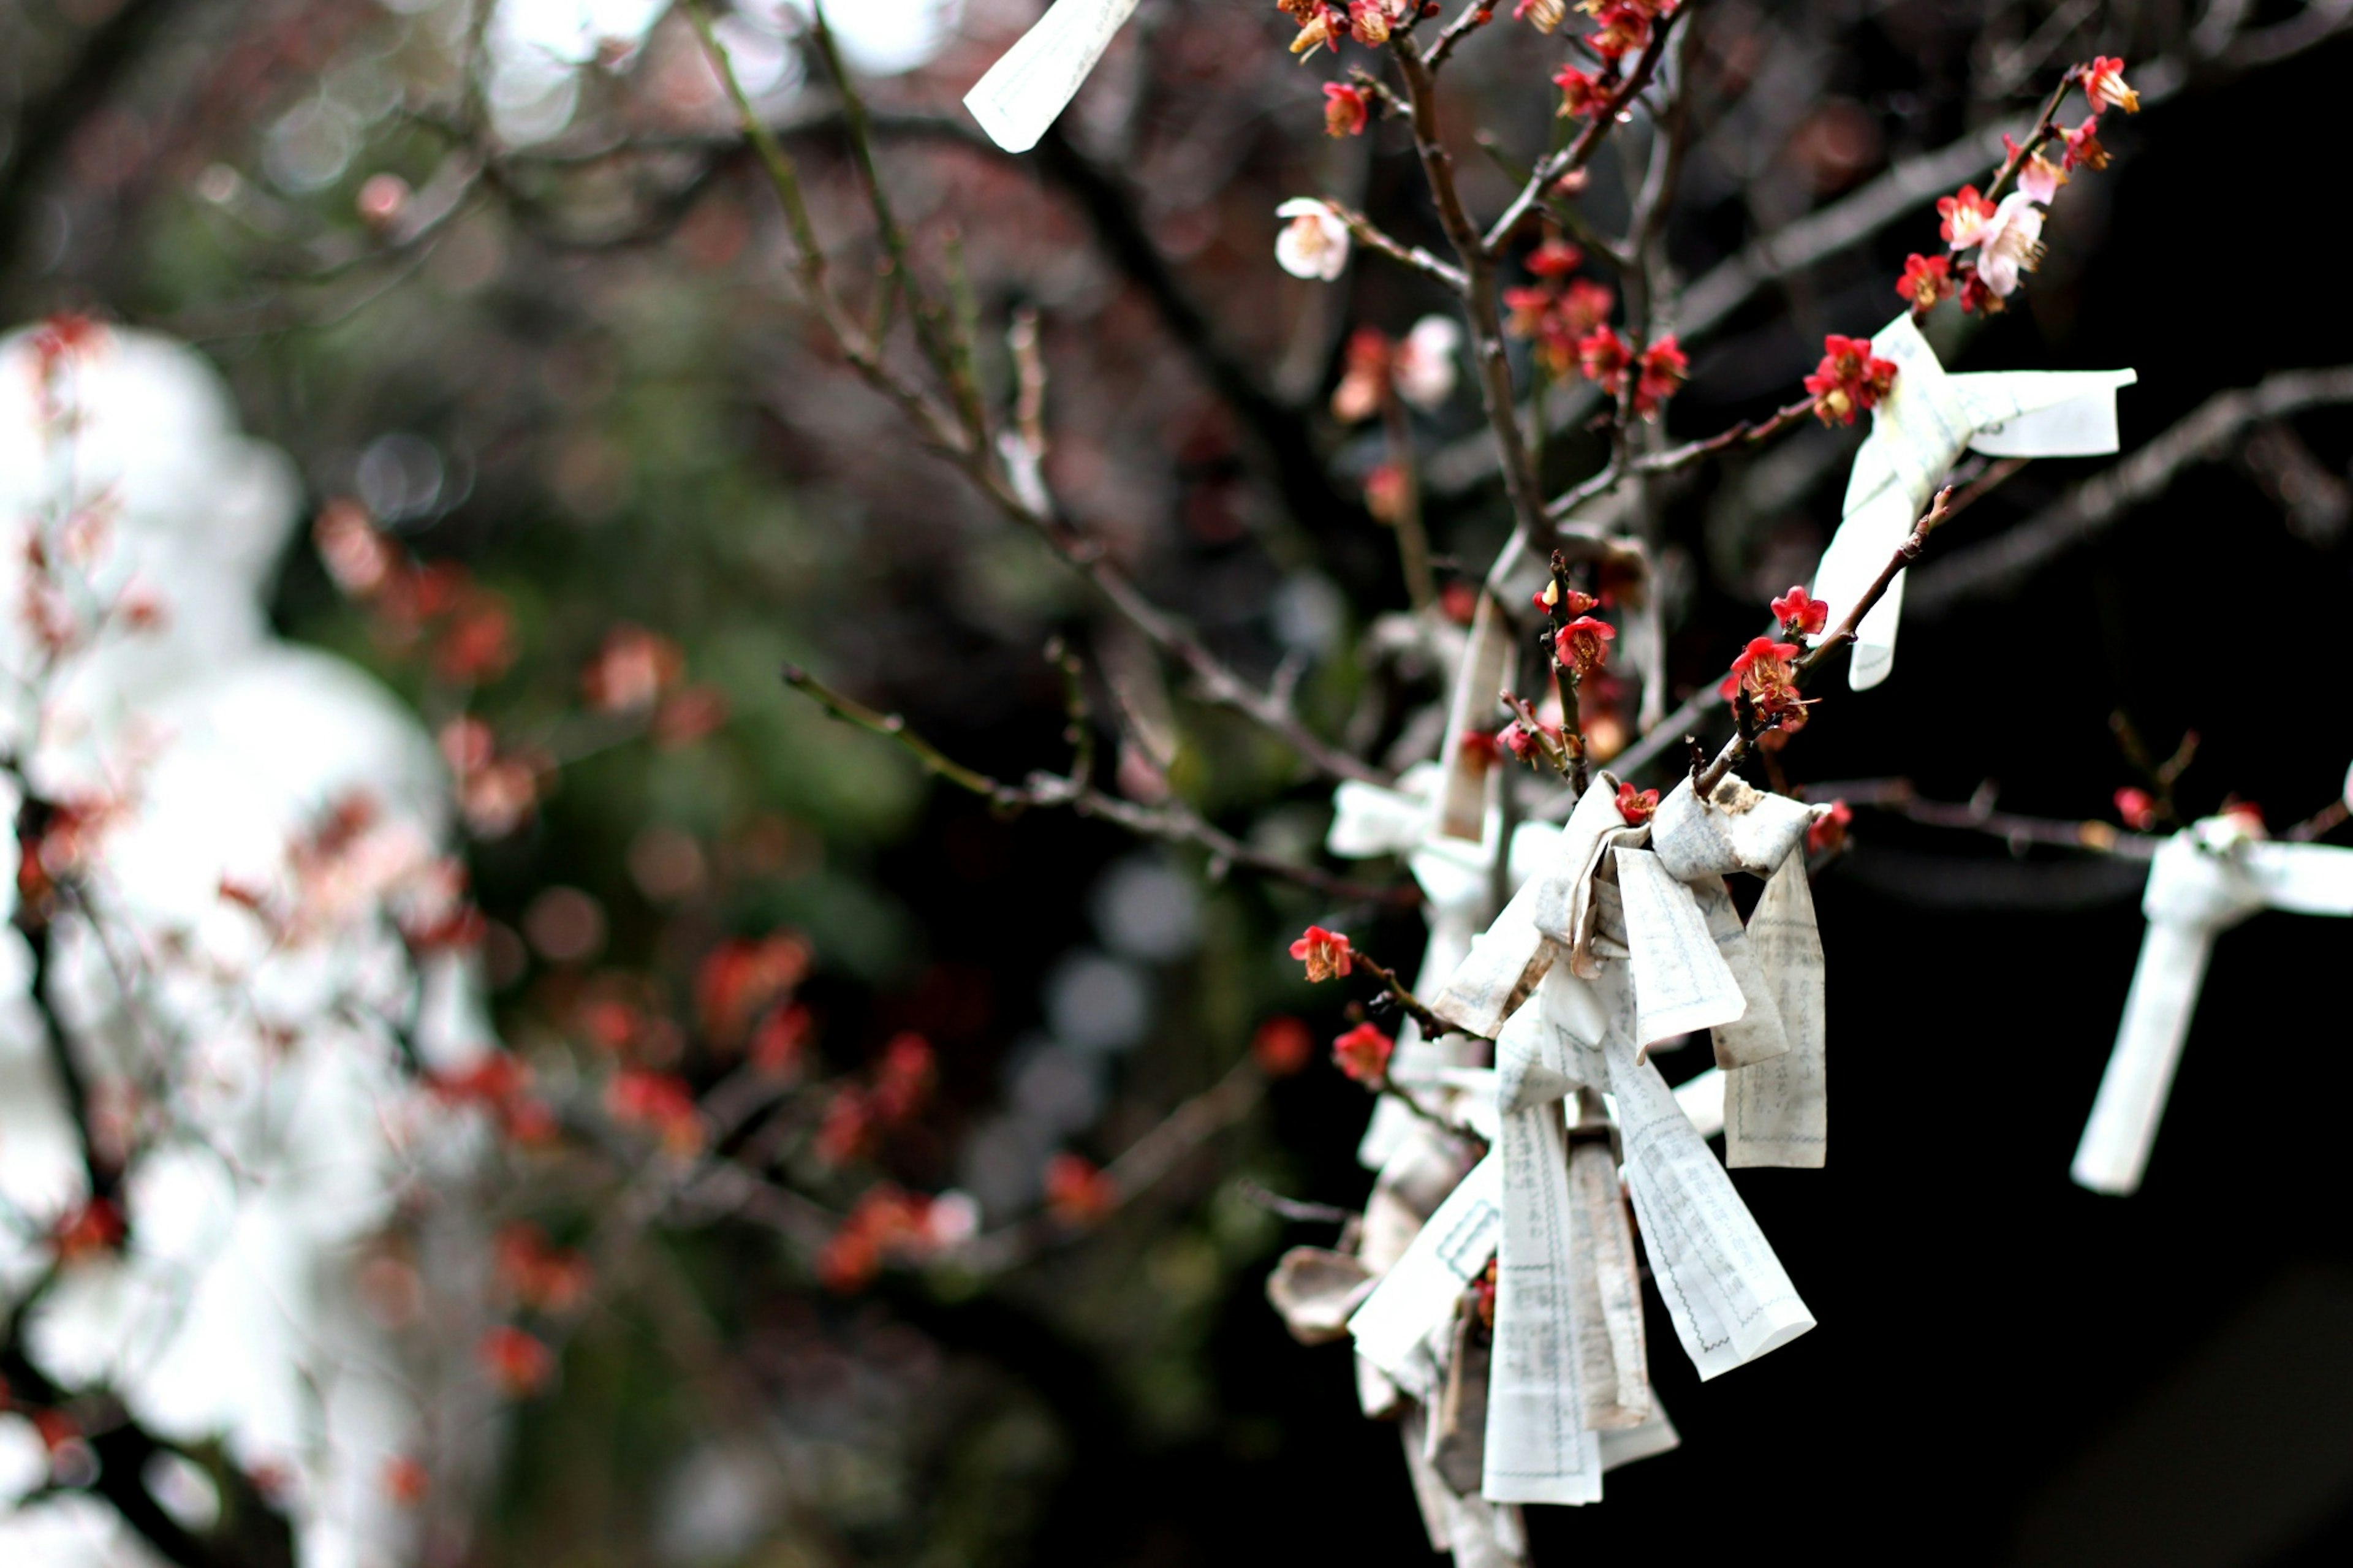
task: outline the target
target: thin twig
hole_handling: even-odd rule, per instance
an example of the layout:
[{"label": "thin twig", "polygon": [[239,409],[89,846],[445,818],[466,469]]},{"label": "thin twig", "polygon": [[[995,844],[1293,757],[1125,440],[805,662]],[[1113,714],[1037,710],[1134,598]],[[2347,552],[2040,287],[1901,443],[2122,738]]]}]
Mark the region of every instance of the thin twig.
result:
[{"label": "thin twig", "polygon": [[1113,823],[1156,841],[1193,845],[1209,852],[1215,865],[1239,867],[1293,882],[1340,901],[1412,907],[1420,898],[1410,885],[1377,889],[1334,876],[1319,868],[1260,851],[1214,826],[1181,800],[1151,806],[1106,794],[1082,776],[1036,773],[1023,784],[1008,784],[957,762],[908,726],[902,715],[881,712],[837,692],[802,668],[786,665],[782,677],[787,686],[816,701],[835,717],[899,743],[929,773],[1005,810],[1061,808]]},{"label": "thin twig", "polygon": [[[1917,560],[1929,536],[1948,516],[1953,487],[1947,486],[1937,493],[1930,507],[1898,547],[1868,589],[1836,626],[1794,663],[1794,679],[1799,686],[1837,649],[1856,640],[1860,623],[1879,602],[1898,575]],[[1707,798],[1729,771],[1753,749],[1754,736],[1738,729],[1711,764],[1694,777],[1694,793]]]}]

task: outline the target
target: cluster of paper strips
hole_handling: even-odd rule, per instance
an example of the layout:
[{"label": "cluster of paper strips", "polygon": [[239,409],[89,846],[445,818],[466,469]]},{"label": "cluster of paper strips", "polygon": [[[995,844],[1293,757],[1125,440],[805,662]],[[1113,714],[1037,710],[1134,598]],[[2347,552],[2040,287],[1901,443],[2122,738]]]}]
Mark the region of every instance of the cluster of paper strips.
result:
[{"label": "cluster of paper strips", "polygon": [[[1856,455],[1838,530],[1818,569],[1814,594],[1838,617],[1862,600],[1966,449],[2006,458],[2103,455],[2118,450],[2115,392],[2137,381],[2134,371],[1947,373],[1908,312],[1884,327],[1872,341],[1873,353],[1897,365],[1894,387],[1873,411],[1872,430]],[[1854,690],[1876,686],[1891,675],[1905,580],[1898,575],[1860,626],[1848,677]]]},{"label": "cluster of paper strips", "polygon": [[[1390,1071],[1459,1133],[1385,1100],[1359,1155],[1379,1172],[1364,1215],[1335,1249],[1293,1248],[1270,1282],[1270,1297],[1303,1341],[1354,1340],[1365,1413],[1398,1420],[1432,1544],[1467,1564],[1522,1562],[1520,1504],[1596,1502],[1606,1469],[1673,1447],[1677,1437],[1650,1386],[1636,1233],[1683,1347],[1706,1379],[1789,1342],[1814,1321],[1705,1139],[1721,1127],[1731,1164],[1820,1166],[1825,1147],[1823,967],[1803,858],[1812,808],[1728,779],[1704,801],[1683,783],[1646,825],[1627,824],[1606,773],[1577,802],[1566,826],[1524,823],[1514,831],[1505,904],[1482,930],[1501,827],[1487,780],[1461,763],[1417,769],[1394,791],[1343,784],[1328,844],[1342,856],[1405,855],[1430,905],[1431,938],[1417,989],[1457,1032],[1430,1041],[1408,1026]],[[1455,707],[1467,720],[1497,689],[1501,617],[1482,616],[1462,660]],[[1646,1058],[1651,1047],[1711,1030],[1717,1066],[1677,1090]],[[1763,882],[1753,914],[1744,922],[1725,879],[1739,872]],[[1477,1284],[1495,1264],[1492,1331],[1479,1320]]]},{"label": "cluster of paper strips", "polygon": [[2254,836],[2244,818],[2226,816],[2204,820],[2164,841],[2154,858],[2142,902],[2148,924],[2115,1046],[2073,1164],[2073,1178],[2084,1188],[2122,1195],[2137,1190],[2144,1173],[2216,936],[2267,909],[2316,915],[2353,916],[2353,849],[2312,844],[2270,842]]}]

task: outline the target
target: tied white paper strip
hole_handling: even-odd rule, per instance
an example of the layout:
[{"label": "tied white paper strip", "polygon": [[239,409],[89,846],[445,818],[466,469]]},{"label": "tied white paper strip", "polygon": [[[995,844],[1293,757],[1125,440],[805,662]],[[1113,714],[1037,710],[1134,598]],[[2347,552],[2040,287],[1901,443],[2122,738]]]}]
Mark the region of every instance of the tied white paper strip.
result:
[{"label": "tied white paper strip", "polygon": [[1506,1116],[1501,1129],[1504,1215],[1497,1268],[1493,1350],[1482,1492],[1490,1501],[1578,1505],[1600,1500],[1602,1469],[1598,1435],[1587,1426],[1573,1231],[1576,1207],[1560,1102],[1556,1100]]},{"label": "tied white paper strip", "polygon": [[[1661,803],[1651,825],[1651,845],[1660,865],[1694,898],[1719,953],[1747,1004],[1742,1016],[1715,1027],[1716,1063],[1730,1071],[1724,1108],[1729,1166],[1820,1167],[1826,1157],[1826,1038],[1824,963],[1804,861],[1805,835],[1818,809],[1727,777],[1702,802],[1685,780]],[[1741,926],[1723,878],[1735,871],[1766,878],[1766,889],[1746,927]],[[1640,1019],[1643,973],[1638,962],[1634,975]]]},{"label": "tied white paper strip", "polygon": [[1727,1075],[1719,1113],[1727,1137],[1726,1164],[1735,1167],[1771,1166],[1817,1168],[1825,1164],[1827,1142],[1825,965],[1803,857],[1793,854],[1769,879],[1746,928],[1747,947],[1788,1049],[1785,1053],[1743,1065]]},{"label": "tied white paper strip", "polygon": [[1057,0],[1042,18],[997,61],[967,95],[964,104],[992,140],[1008,153],[1029,152],[1071,100],[1138,4],[1138,0]]},{"label": "tied white paper strip", "polygon": [[1694,893],[1667,871],[1651,851],[1620,846],[1612,853],[1624,909],[1635,1000],[1635,1038],[1643,1045],[1741,1019],[1748,1005],[1740,984],[1719,949]]},{"label": "tied white paper strip", "polygon": [[1704,1382],[1790,1342],[1816,1324],[1728,1177],[1681,1109],[1654,1065],[1635,1060],[1634,1047],[1614,1030],[1606,1049],[1623,1141],[1627,1183],[1660,1289],[1678,1337]]},{"label": "tied white paper strip", "polygon": [[2252,840],[2226,817],[2200,822],[2158,847],[2142,900],[2148,925],[2114,1048],[2072,1167],[2073,1180],[2093,1191],[2126,1195],[2141,1183],[2216,936],[2267,908],[2316,915],[2353,916],[2353,848]]},{"label": "tied white paper strip", "polygon": [[1647,1424],[1655,1407],[1649,1379],[1638,1260],[1632,1229],[1606,1123],[1593,1122],[1573,1133],[1569,1152],[1573,1223],[1572,1246],[1585,1426],[1601,1434],[1636,1429]]},{"label": "tied white paper strip", "polygon": [[1404,1253],[1347,1323],[1360,1356],[1403,1386],[1409,1386],[1425,1342],[1451,1320],[1457,1299],[1493,1256],[1503,1226],[1503,1161],[1493,1152],[1479,1163],[1435,1211]]},{"label": "tied white paper strip", "polygon": [[[2137,381],[2134,371],[1947,373],[1907,311],[1874,336],[1872,352],[1899,366],[1893,389],[1873,411],[1872,432],[1858,450],[1838,530],[1818,569],[1814,591],[1836,622],[1859,602],[1906,537],[1936,488],[1965,448],[2000,457],[2093,456],[2117,451],[2115,391]],[[1862,690],[1881,683],[1891,674],[1905,578],[1899,574],[1861,625],[1849,671],[1852,689]]]}]

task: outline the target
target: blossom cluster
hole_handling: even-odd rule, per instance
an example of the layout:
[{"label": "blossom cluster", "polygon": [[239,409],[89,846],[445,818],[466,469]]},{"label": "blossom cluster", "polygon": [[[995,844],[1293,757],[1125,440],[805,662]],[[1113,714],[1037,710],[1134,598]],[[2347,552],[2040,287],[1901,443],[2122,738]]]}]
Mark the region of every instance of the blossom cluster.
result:
[{"label": "blossom cluster", "polygon": [[1607,322],[1615,299],[1609,286],[1574,276],[1585,258],[1580,247],[1556,236],[1548,236],[1525,261],[1534,283],[1504,290],[1507,331],[1531,342],[1538,363],[1555,380],[1579,374],[1613,399],[1630,398],[1633,413],[1652,418],[1686,379],[1689,360],[1672,333],[1639,348]]},{"label": "blossom cluster", "polygon": [[1413,16],[1417,0],[1277,0],[1277,8],[1297,23],[1299,30],[1290,46],[1291,52],[1304,58],[1321,48],[1330,47],[1336,53],[1343,39],[1351,37],[1368,47],[1386,44],[1395,27]]},{"label": "blossom cluster", "polygon": [[[1650,46],[1656,27],[1674,14],[1674,0],[1583,0],[1578,8],[1591,18],[1594,28],[1578,41],[1601,65],[1596,73],[1566,64],[1552,79],[1563,94],[1558,114],[1564,117],[1591,118],[1607,111],[1619,88],[1621,64],[1625,56],[1639,53]],[[1529,20],[1540,32],[1551,33],[1566,16],[1566,6],[1557,0],[1523,0],[1514,7],[1514,19]]]},{"label": "blossom cluster", "polygon": [[[2123,59],[2103,56],[2069,72],[2068,83],[2081,87],[2091,112],[2073,129],[2047,120],[2025,146],[2004,135],[2007,157],[1989,193],[2014,175],[2017,187],[1998,201],[1971,184],[1936,203],[1947,255],[1936,257],[1911,254],[1895,289],[1922,315],[1948,294],[1957,298],[1963,311],[2000,312],[2019,286],[2023,273],[2034,270],[2042,260],[2044,213],[2075,168],[2105,169],[2109,158],[2097,135],[2101,113],[2112,107],[2137,113],[2139,95],[2125,81]],[[2061,144],[2061,157],[2055,164],[2044,156],[2042,148],[2054,139]]]}]

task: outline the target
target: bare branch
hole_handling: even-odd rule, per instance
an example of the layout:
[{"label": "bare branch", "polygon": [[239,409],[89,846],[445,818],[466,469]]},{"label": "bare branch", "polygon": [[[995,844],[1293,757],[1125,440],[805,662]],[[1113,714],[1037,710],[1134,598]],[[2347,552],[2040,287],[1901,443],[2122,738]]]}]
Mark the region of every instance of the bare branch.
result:
[{"label": "bare branch", "polygon": [[2096,536],[2128,512],[2158,498],[2186,467],[2221,459],[2253,427],[2311,408],[2353,403],[2353,366],[2281,372],[2251,387],[2220,393],[2119,463],[2079,483],[2052,506],[1996,537],[1955,552],[1922,573],[1906,587],[1907,608],[1915,615],[1936,616],[1969,597],[2008,590],[2052,559]]}]

